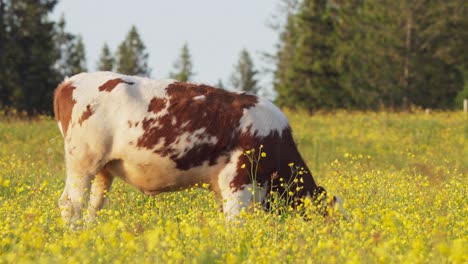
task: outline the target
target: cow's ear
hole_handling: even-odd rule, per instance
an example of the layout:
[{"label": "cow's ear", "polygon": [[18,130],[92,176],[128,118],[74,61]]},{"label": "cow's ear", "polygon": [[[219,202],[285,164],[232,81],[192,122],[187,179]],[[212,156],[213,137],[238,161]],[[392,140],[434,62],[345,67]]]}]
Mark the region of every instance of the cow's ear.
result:
[{"label": "cow's ear", "polygon": [[333,211],[333,215],[334,215],[338,212],[339,212],[344,220],[349,220],[349,219],[344,209],[343,204],[340,198],[336,196],[333,196],[332,202],[331,206]]}]

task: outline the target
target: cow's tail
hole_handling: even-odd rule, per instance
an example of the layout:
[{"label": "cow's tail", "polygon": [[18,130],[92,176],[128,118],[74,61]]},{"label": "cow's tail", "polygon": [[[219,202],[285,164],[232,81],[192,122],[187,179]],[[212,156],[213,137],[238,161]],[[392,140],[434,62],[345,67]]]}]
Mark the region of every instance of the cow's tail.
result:
[{"label": "cow's tail", "polygon": [[62,83],[55,89],[54,93],[53,106],[54,116],[56,121],[59,121],[60,119],[60,112],[58,99],[59,95],[58,96],[61,86],[64,84]]},{"label": "cow's tail", "polygon": [[[54,92],[54,101],[53,99],[54,115],[55,119],[58,123],[61,132],[64,137],[67,130],[62,126],[68,126],[69,120],[65,120],[65,115],[71,114],[71,109],[67,109],[70,107],[66,107],[70,102],[65,101],[71,99],[70,88],[75,89],[71,87],[71,82],[67,80],[63,81],[65,82],[60,83]],[[70,113],[64,113],[69,111]],[[65,121],[68,124],[64,124]]]}]

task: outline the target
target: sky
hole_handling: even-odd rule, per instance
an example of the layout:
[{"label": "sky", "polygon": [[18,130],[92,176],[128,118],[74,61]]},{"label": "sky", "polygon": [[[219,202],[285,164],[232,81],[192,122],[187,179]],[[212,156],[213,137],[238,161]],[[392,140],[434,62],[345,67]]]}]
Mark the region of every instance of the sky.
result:
[{"label": "sky", "polygon": [[[195,75],[192,81],[214,85],[221,79],[225,86],[229,86],[229,79],[239,58],[242,49],[247,49],[252,57],[257,70],[268,68],[272,69],[275,65],[269,65],[263,58],[262,53],[266,52],[272,54],[276,51],[275,46],[278,42],[278,33],[268,26],[273,20],[274,16],[279,14],[280,0],[140,0],[127,1],[119,0],[60,0],[52,15],[52,19],[57,20],[63,13],[66,23],[66,30],[71,33],[82,35],[86,50],[88,70],[94,72],[104,43],[108,44],[112,52],[116,51],[118,46],[124,39],[133,24],[135,25],[150,55],[149,64],[152,70],[151,77],[156,78],[167,78],[175,62],[180,55],[183,44],[187,43],[191,54]],[[271,74],[265,74],[261,73],[259,77],[261,85],[269,91],[271,88]]]}]

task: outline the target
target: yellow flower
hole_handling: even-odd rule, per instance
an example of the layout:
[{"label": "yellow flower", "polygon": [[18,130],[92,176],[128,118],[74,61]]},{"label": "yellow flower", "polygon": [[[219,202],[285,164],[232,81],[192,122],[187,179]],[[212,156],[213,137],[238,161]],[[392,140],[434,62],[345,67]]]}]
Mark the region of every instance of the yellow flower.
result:
[{"label": "yellow flower", "polygon": [[292,162],[288,164],[289,167],[293,167],[294,165],[294,163]]},{"label": "yellow flower", "polygon": [[6,180],[3,182],[3,186],[5,187],[9,187],[10,185],[10,180]]},{"label": "yellow flower", "polygon": [[242,170],[243,169],[247,166],[246,165],[245,163],[241,165]]},{"label": "yellow flower", "polygon": [[261,155],[261,157],[265,158],[267,156],[265,152],[262,152]]}]

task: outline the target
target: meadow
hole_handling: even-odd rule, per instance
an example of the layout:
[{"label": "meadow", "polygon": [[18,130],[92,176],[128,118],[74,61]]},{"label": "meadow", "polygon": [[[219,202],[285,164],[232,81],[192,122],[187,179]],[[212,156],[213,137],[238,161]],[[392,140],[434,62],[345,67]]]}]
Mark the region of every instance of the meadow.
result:
[{"label": "meadow", "polygon": [[307,221],[294,214],[277,215],[255,210],[242,215],[241,224],[226,222],[212,193],[202,188],[198,188],[155,196],[146,196],[119,180],[115,181],[105,206],[96,225],[82,230],[71,231],[63,227],[57,202],[64,186],[63,142],[59,131],[52,119],[45,116],[32,121],[0,116],[0,263],[201,263],[468,263],[468,115],[461,112],[370,113],[344,112],[310,115],[300,112],[286,111],[291,123],[297,143],[317,182],[333,194],[342,197],[349,219],[327,220],[318,215]]}]

